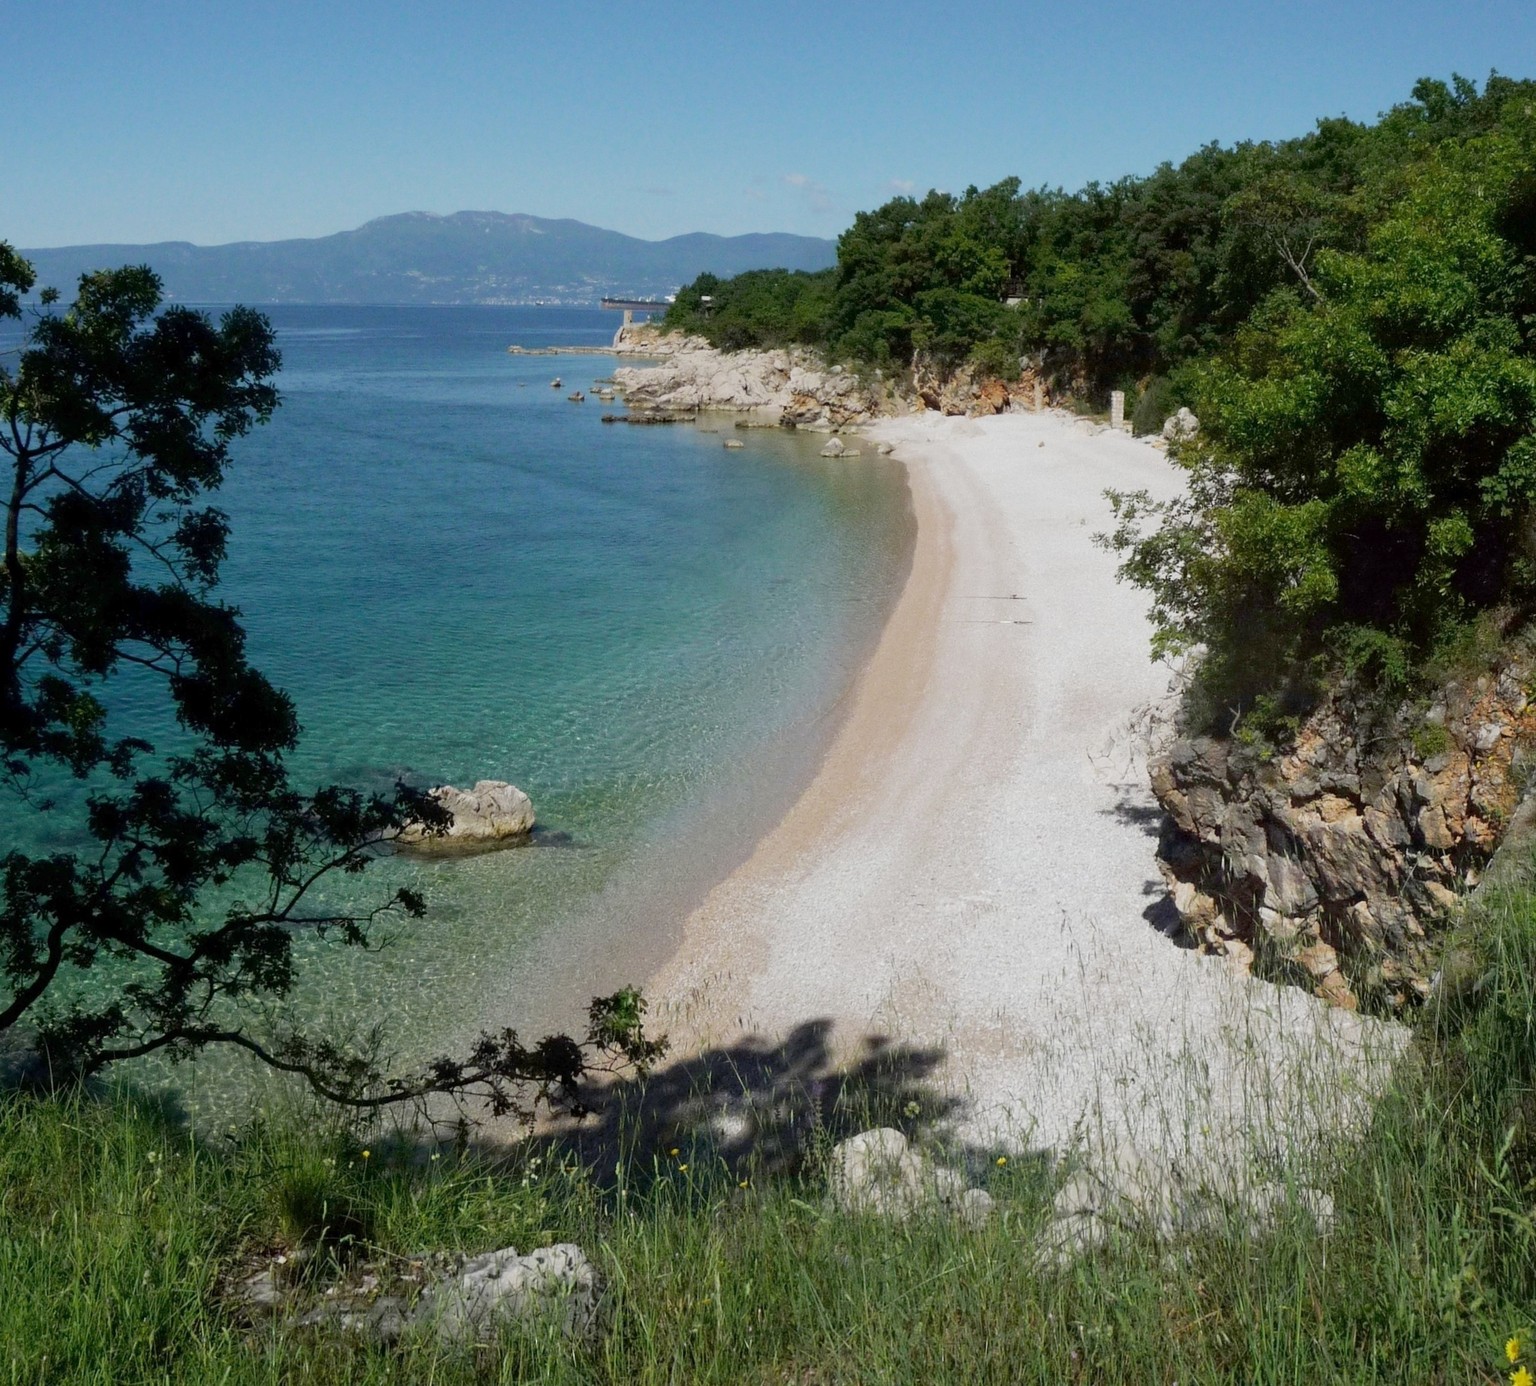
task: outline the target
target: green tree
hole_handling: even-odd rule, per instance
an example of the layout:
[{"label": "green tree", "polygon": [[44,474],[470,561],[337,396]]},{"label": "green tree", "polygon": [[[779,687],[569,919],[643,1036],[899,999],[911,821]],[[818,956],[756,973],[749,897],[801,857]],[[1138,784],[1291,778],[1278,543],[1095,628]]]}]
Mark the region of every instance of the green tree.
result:
[{"label": "green tree", "polygon": [[1126,574],[1153,594],[1159,648],[1209,647],[1209,676],[1228,696],[1278,692],[1318,667],[1344,662],[1395,681],[1480,612],[1527,608],[1536,592],[1536,175],[1536,116],[1528,99],[1510,101],[1494,132],[1440,143],[1398,178],[1390,212],[1370,228],[1361,251],[1318,250],[1302,283],[1277,291],[1200,375],[1196,393],[1203,434],[1186,452],[1190,495],[1169,505],[1148,506],[1144,497],[1118,497]]},{"label": "green tree", "polygon": [[[477,1095],[506,1112],[533,1093],[577,1102],[587,1064],[602,1056],[642,1064],[660,1051],[641,1033],[641,1000],[631,991],[593,1002],[586,1045],[559,1035],[525,1046],[512,1029],[483,1036],[466,1058],[441,1058],[419,1073],[393,1077],[292,1022],[260,1035],[249,1022],[248,1002],[283,999],[294,985],[296,934],[364,948],[384,918],[421,916],[425,902],[404,888],[364,914],[338,914],[314,905],[318,884],[335,873],[356,874],[410,818],[443,828],[444,812],[419,794],[367,795],[336,785],[299,793],[285,765],[299,732],[293,704],[248,662],[238,613],[215,596],[229,522],[207,499],[222,483],[234,443],[278,406],[272,378],[280,363],[270,325],[257,313],[237,307],[216,324],[197,311],[160,305],[160,283],[147,268],[86,275],[67,310],[50,291],[24,331],[14,366],[0,366],[0,450],[6,459],[4,564],[0,572],[0,764],[8,825],[46,820],[52,851],[16,833],[0,861],[0,1035],[22,1032],[56,1064],[86,1074],[114,1061],[157,1053],[183,1058],[211,1044],[233,1046],[305,1079],[324,1096],[365,1107],[443,1092]],[[117,733],[109,687],[125,674],[151,689],[178,729],[158,750],[136,727]],[[16,321],[35,277],[26,261],[0,243],[0,317]],[[73,985],[93,971],[110,986]]]}]

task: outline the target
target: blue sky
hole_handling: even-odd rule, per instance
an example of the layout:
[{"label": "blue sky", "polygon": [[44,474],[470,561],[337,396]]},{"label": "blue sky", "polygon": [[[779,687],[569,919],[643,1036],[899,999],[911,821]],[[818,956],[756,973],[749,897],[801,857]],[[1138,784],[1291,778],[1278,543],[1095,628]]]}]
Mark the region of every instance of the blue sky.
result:
[{"label": "blue sky", "polygon": [[1288,137],[1326,114],[1368,118],[1406,96],[1418,75],[1536,76],[1536,0],[1364,0],[1342,3],[1187,0],[1025,3],[832,0],[697,4],[687,0],[630,0],[629,4],[360,0],[349,3],[2,0],[8,59],[0,96],[0,237],[22,246],[186,238],[200,243],[326,234],[393,211],[483,209],[572,217],[652,238],[690,231],[788,230],[829,236],[897,191],[984,185],[1014,173],[1030,184],[1066,184],[1148,170],[1209,140]]}]

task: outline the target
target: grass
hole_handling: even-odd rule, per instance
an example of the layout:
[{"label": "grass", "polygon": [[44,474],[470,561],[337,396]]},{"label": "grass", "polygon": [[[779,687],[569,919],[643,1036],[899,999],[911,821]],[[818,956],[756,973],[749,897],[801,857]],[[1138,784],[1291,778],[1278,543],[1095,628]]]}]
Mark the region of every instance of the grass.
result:
[{"label": "grass", "polygon": [[[1326,1238],[1300,1217],[1261,1237],[1237,1222],[1172,1246],[1133,1233],[1101,1252],[1056,1270],[1039,1265],[1033,1247],[1051,1192],[1036,1165],[991,1167],[999,1215],[977,1232],[935,1218],[900,1226],[829,1210],[814,1159],[795,1174],[748,1184],[688,1151],[627,1167],[605,1185],[552,1152],[511,1160],[363,1142],[355,1131],[308,1116],[255,1123],[231,1143],[200,1143],[142,1103],[81,1097],[0,1098],[0,1382],[600,1382],[623,1383],[1110,1382],[1495,1382],[1507,1379],[1506,1339],[1536,1331],[1536,895],[1510,888],[1481,905],[1469,930],[1480,979],[1423,1016],[1415,1051],[1359,1148],[1340,1152],[1331,1188],[1339,1216]],[[511,1338],[456,1357],[424,1342],[392,1350],[243,1320],[222,1291],[230,1275],[275,1248],[309,1245],[317,1274],[360,1254],[386,1262],[431,1248],[469,1251],[578,1241],[601,1267],[613,1306],[603,1334],[587,1347],[544,1337]]]}]

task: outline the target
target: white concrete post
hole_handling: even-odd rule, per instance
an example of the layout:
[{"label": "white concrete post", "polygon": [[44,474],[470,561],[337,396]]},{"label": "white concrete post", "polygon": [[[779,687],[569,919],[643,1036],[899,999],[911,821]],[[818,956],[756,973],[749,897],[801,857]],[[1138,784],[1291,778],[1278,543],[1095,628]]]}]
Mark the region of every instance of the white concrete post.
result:
[{"label": "white concrete post", "polygon": [[1110,398],[1110,419],[1111,427],[1117,430],[1123,429],[1124,423],[1124,415],[1125,395],[1123,391],[1112,391]]},{"label": "white concrete post", "polygon": [[1033,405],[1035,412],[1043,411],[1044,403],[1043,385],[1041,381],[1037,379],[1034,383],[1033,392]]}]

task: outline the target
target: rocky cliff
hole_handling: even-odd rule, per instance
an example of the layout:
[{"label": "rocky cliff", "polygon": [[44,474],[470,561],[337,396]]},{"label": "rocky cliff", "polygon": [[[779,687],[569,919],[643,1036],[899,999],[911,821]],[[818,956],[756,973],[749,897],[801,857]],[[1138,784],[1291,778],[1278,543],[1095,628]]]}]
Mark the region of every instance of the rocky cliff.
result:
[{"label": "rocky cliff", "polygon": [[1004,413],[1016,400],[1033,403],[1033,383],[973,378],[965,371],[944,376],[918,369],[911,385],[826,364],[814,352],[801,348],[723,352],[701,338],[664,334],[643,325],[622,330],[614,345],[619,354],[660,357],[660,365],[619,367],[613,379],[631,410],[655,414],[684,414],[702,410],[737,412],[747,424],[793,427],[828,432],[854,427],[877,417],[929,408],[949,414]]},{"label": "rocky cliff", "polygon": [[1451,684],[1427,707],[1422,702],[1382,715],[1345,688],[1326,699],[1305,722],[1292,745],[1277,754],[1228,738],[1179,736],[1151,761],[1152,786],[1168,815],[1158,854],[1183,923],[1200,945],[1265,975],[1299,981],[1338,1005],[1398,1009],[1428,997],[1440,960],[1441,944],[1504,834],[1523,793],[1536,740],[1536,709],[1529,700],[1536,664],[1512,657],[1485,675]]}]

